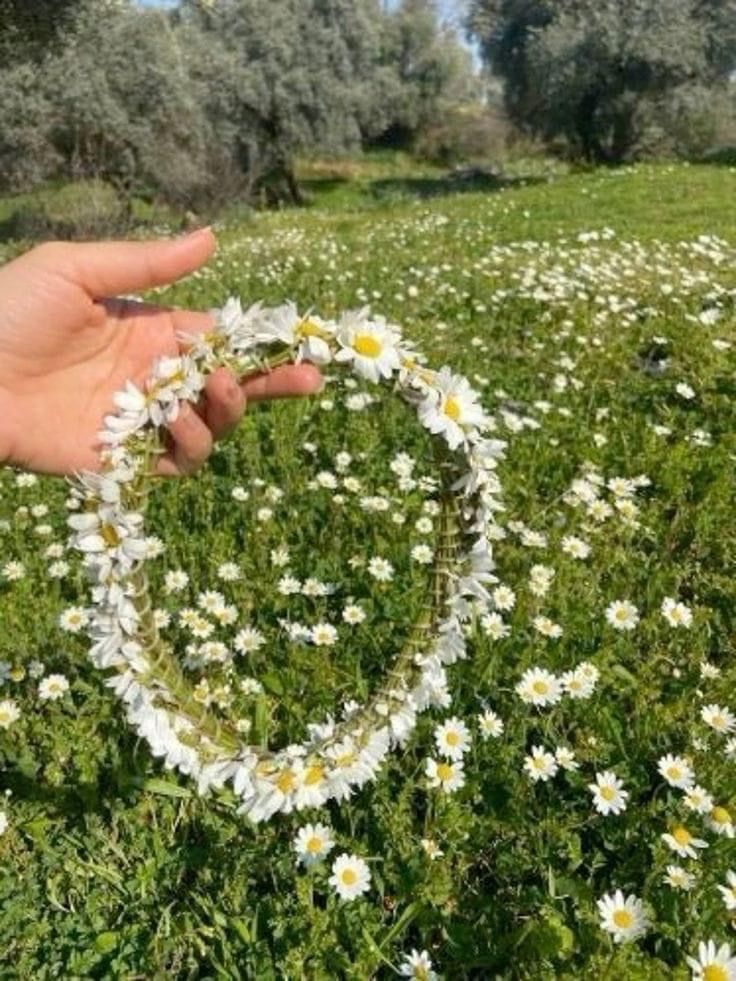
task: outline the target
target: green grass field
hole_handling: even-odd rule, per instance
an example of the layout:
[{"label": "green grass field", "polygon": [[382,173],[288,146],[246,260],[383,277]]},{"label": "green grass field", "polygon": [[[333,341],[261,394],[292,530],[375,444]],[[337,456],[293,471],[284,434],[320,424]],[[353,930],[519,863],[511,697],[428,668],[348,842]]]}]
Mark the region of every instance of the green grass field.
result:
[{"label": "green grass field", "polygon": [[[666,165],[530,178],[466,192],[435,174],[310,171],[311,207],[223,222],[218,255],[209,267],[159,296],[169,302],[207,309],[234,295],[272,305],[288,299],[325,316],[365,305],[402,325],[438,368],[443,362],[468,375],[509,446],[499,469],[506,507],[496,548],[498,613],[472,629],[470,658],[450,668],[452,704],[422,716],[417,732],[377,779],[344,804],[281,817],[254,828],[237,815],[228,796],[199,798],[190,783],[163,771],[126,727],[120,706],[86,658],[84,635],[61,628],[61,615],[88,602],[77,557],[65,552],[65,483],[0,474],[0,777],[8,826],[0,838],[0,978],[366,979],[395,977],[412,949],[425,950],[444,979],[688,979],[700,941],[736,944],[736,895],[726,889],[736,856],[736,562],[736,172],[732,169]],[[238,631],[252,626],[265,640],[230,669],[190,670],[203,695],[250,726],[254,738],[280,745],[303,739],[306,725],[373,690],[421,603],[427,573],[410,550],[432,539],[431,483],[401,489],[389,463],[402,450],[417,458],[415,477],[432,476],[425,438],[402,408],[366,384],[352,390],[330,373],[325,391],[310,400],[255,408],[198,478],[159,486],[150,503],[149,527],[166,545],[152,578],[161,621],[181,652],[194,641],[179,611],[197,606],[200,592],[217,589],[238,612],[228,627],[211,617],[212,637],[231,647]],[[428,787],[424,761],[436,755],[434,726],[455,715],[472,735],[462,789],[450,794]],[[588,663],[598,672],[594,690],[534,707],[515,690],[527,669],[542,668],[560,677]],[[647,930],[632,942],[616,943],[602,927],[596,901],[619,890],[642,900]],[[343,903],[328,884],[332,858],[353,852],[369,862],[372,887],[362,898]],[[331,826],[337,845],[327,860],[305,871],[291,844],[300,826],[317,820]],[[339,643],[324,648],[289,641],[278,623],[284,616],[304,624],[334,623]],[[614,772],[628,795],[621,813],[599,814],[589,787],[605,770]],[[329,596],[282,595],[277,584],[286,573],[336,585]],[[666,753],[684,758],[697,792],[676,788],[657,769]],[[554,755],[548,779],[532,780],[525,759],[536,746]],[[39,698],[39,683],[49,673],[64,673],[71,687],[59,700]],[[375,583],[365,567],[377,555],[396,567],[392,583]],[[490,708],[504,722],[501,734],[483,736],[477,716]],[[628,629],[617,629],[611,605],[623,600],[636,607]],[[165,573],[182,569],[190,576],[182,592],[166,591]],[[368,614],[361,624],[345,624],[341,611],[354,600]],[[680,857],[662,836],[704,842]],[[223,563],[237,563],[241,579],[221,578]],[[669,599],[684,605],[665,617],[661,604]]]}]

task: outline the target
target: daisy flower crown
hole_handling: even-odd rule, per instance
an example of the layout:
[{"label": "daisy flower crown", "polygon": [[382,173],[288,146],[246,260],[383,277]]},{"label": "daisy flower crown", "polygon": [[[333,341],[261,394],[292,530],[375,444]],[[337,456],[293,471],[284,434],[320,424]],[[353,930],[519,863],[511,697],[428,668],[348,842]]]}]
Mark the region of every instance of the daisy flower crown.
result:
[{"label": "daisy flower crown", "polygon": [[[470,619],[490,606],[489,585],[494,582],[491,539],[501,505],[496,467],[505,443],[491,437],[492,423],[467,380],[447,367],[431,371],[395,325],[365,309],[347,312],[335,321],[300,315],[292,303],[267,309],[257,304],[245,310],[235,298],[215,313],[214,327],[204,335],[182,338],[182,355],[158,359],[143,389],[129,382],[114,396],[115,412],[104,419],[100,472],[79,475],[69,501],[72,545],[81,552],[91,581],[90,656],[95,666],[109,673],[105,682],[124,703],[128,721],[167,767],[195,778],[200,793],[229,785],[239,801],[239,811],[253,821],[346,798],[376,776],[390,749],[405,744],[421,711],[448,704],[447,666],[466,656],[465,629]],[[197,699],[173,649],[159,634],[147,584],[144,512],[157,456],[163,452],[163,427],[175,420],[183,402],[197,403],[209,373],[223,366],[240,378],[293,361],[337,365],[368,382],[381,383],[415,408],[420,424],[432,435],[440,489],[437,545],[424,607],[401,651],[395,652],[372,698],[340,718],[309,725],[304,742],[276,750],[249,745],[239,730]]]}]

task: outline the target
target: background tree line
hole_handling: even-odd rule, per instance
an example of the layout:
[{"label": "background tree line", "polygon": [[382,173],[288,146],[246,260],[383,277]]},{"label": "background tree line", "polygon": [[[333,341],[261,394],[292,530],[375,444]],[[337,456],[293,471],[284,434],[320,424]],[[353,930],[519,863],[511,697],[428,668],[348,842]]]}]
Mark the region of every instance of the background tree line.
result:
[{"label": "background tree line", "polygon": [[183,209],[211,209],[241,196],[301,197],[292,173],[294,156],[306,152],[337,154],[376,144],[407,147],[448,104],[472,98],[476,83],[469,54],[454,33],[440,24],[433,0],[406,0],[388,10],[379,0],[187,0],[172,11],[145,9],[125,0],[0,0],[0,189],[29,189],[51,180],[98,178],[114,186],[124,199],[152,193]]},{"label": "background tree line", "polygon": [[[134,200],[162,202],[182,211],[212,213],[233,200],[299,201],[302,193],[294,176],[294,159],[302,154],[339,155],[375,146],[401,147],[441,162],[501,155],[506,137],[529,137],[550,152],[594,162],[621,162],[648,154],[697,156],[723,139],[734,116],[736,56],[736,0],[456,0],[456,10],[483,58],[484,81],[455,33],[441,23],[435,0],[181,0],[174,10],[144,8],[129,0],[0,0],[0,192],[27,191],[49,184],[94,180],[113,201],[116,214],[126,221]],[[510,125],[498,122],[501,103]],[[501,84],[494,89],[485,83],[493,75]]]}]

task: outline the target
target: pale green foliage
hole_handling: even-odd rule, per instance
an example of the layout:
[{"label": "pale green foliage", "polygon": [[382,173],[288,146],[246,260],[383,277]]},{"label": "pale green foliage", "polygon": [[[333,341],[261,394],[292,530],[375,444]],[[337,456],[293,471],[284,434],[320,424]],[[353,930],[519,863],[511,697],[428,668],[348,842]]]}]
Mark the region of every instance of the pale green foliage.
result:
[{"label": "pale green foliage", "polygon": [[731,0],[697,3],[691,0],[553,0],[472,0],[470,26],[481,41],[492,70],[505,79],[506,102],[510,115],[519,125],[549,140],[563,136],[573,150],[593,160],[621,160],[633,154],[651,137],[651,124],[688,96],[686,91],[696,85],[706,90],[723,82],[736,63],[736,13]]}]

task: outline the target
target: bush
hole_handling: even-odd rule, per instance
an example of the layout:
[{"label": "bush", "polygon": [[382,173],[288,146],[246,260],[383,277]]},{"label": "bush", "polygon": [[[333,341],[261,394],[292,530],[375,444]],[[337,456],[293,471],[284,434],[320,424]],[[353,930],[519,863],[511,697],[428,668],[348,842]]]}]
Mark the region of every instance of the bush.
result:
[{"label": "bush", "polygon": [[0,238],[38,241],[53,239],[84,240],[121,235],[130,229],[131,221],[129,209],[112,187],[102,181],[90,180],[64,186],[56,189],[44,191],[25,199],[0,226]]},{"label": "bush", "polygon": [[489,110],[486,106],[478,105],[458,105],[450,107],[424,129],[418,138],[415,147],[416,154],[424,159],[446,166],[459,162],[476,161],[503,158],[510,135],[510,126],[504,115],[497,110]]}]

